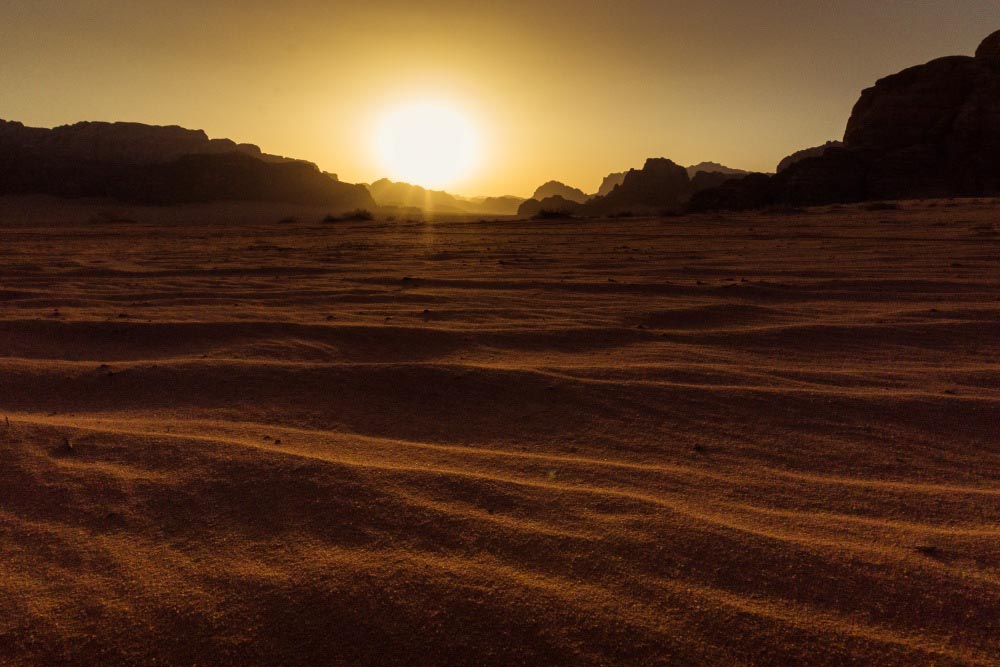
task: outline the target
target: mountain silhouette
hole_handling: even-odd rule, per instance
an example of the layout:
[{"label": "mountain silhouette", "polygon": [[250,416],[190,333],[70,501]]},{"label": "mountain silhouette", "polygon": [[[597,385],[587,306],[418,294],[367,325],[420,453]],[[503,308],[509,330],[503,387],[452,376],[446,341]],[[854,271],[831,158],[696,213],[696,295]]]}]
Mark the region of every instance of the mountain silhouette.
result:
[{"label": "mountain silhouette", "polygon": [[569,217],[581,210],[583,205],[576,201],[564,198],[560,195],[553,195],[539,200],[534,198],[524,201],[519,207],[517,213],[519,217]]},{"label": "mountain silhouette", "polygon": [[781,173],[796,163],[808,158],[823,156],[828,149],[833,148],[842,148],[844,145],[842,141],[829,141],[822,145],[797,151],[782,159],[776,167],[776,173]]},{"label": "mountain silhouette", "polygon": [[626,172],[616,172],[608,175],[604,178],[596,196],[604,196],[608,194],[617,186],[623,182]]},{"label": "mountain silhouette", "polygon": [[826,147],[821,155],[798,160],[770,179],[750,178],[700,192],[691,202],[693,209],[746,208],[778,204],[809,205],[870,200],[968,196],[994,196],[1000,194],[1000,31],[984,40],[974,56],[946,56],[884,78],[862,93],[848,121],[842,147]]},{"label": "mountain silhouette", "polygon": [[702,162],[688,167],[687,171],[690,178],[694,179],[699,172],[711,173],[715,173],[733,176],[744,175],[750,173],[740,169],[736,169],[714,162]]},{"label": "mountain silhouette", "polygon": [[591,197],[579,189],[571,187],[558,181],[549,181],[536,189],[531,199],[538,200],[542,200],[553,197],[558,196],[570,201],[582,204]]},{"label": "mountain silhouette", "polygon": [[62,197],[89,197],[112,198],[128,202],[163,205],[224,200],[276,201],[330,206],[331,210],[374,207],[374,202],[363,187],[340,182],[335,175],[322,172],[312,163],[263,153],[252,144],[238,144],[227,139],[209,139],[203,131],[132,123],[85,122],[51,129],[27,127],[18,122],[0,121],[0,194],[44,194]]},{"label": "mountain silhouette", "polygon": [[[712,163],[702,163],[685,169],[667,158],[649,158],[641,169],[632,169],[621,176],[620,182],[604,195],[596,195],[585,203],[579,212],[585,215],[612,215],[625,213],[640,214],[658,214],[683,208],[693,195],[703,190],[715,188],[747,173]],[[605,184],[617,179],[613,173],[605,180]],[[720,168],[725,171],[703,171],[709,168]]]},{"label": "mountain silhouette", "polygon": [[420,186],[402,182],[395,182],[388,179],[381,179],[366,186],[378,206],[392,207],[415,208],[428,213],[501,215],[514,215],[524,199],[510,196],[469,198],[462,197],[443,191],[429,190]]}]

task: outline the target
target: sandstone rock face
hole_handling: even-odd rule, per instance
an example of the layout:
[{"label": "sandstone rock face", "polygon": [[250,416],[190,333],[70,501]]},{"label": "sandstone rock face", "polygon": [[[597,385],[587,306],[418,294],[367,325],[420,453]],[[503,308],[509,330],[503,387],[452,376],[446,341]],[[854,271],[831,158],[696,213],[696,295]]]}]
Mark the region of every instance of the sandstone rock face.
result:
[{"label": "sandstone rock face", "polygon": [[870,159],[868,190],[872,198],[891,198],[993,194],[1000,191],[1000,71],[995,54],[997,40],[994,35],[983,43],[976,58],[958,56],[939,59],[886,78],[864,92],[854,109],[845,134],[845,147],[867,154]]},{"label": "sandstone rock face", "polygon": [[376,207],[365,187],[342,183],[323,173],[312,163],[262,154],[258,147],[224,139],[210,140],[203,131],[128,123],[83,123],[51,129],[29,128],[19,123],[0,121],[0,194],[46,194],[64,197],[110,197],[125,201],[163,205],[221,200],[279,201],[327,205],[332,210]]},{"label": "sandstone rock face", "polygon": [[820,157],[830,148],[842,148],[844,144],[840,141],[829,141],[820,146],[804,149],[796,152],[786,157],[780,161],[776,168],[776,173],[781,173],[794,164],[807,158],[816,157]]},{"label": "sandstone rock face", "polygon": [[558,181],[550,181],[537,188],[531,199],[542,200],[556,196],[581,204],[587,201],[590,197],[581,190],[569,186]]},{"label": "sandstone rock face", "polygon": [[994,33],[981,44],[975,57],[955,56],[942,58],[903,71],[880,80],[862,93],[848,122],[842,148],[826,147],[822,155],[800,160],[783,169],[766,186],[758,179],[735,192],[702,195],[696,203],[701,206],[710,200],[802,205],[880,199],[1000,195],[1000,33]]}]

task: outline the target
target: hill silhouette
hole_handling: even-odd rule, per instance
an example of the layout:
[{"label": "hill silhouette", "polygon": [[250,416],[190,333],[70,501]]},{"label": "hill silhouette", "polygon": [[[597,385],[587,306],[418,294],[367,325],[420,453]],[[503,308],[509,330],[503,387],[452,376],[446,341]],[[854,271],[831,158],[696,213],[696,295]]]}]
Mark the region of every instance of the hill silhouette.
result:
[{"label": "hill silhouette", "polygon": [[829,141],[822,145],[800,150],[795,152],[784,158],[780,161],[776,168],[776,173],[781,173],[796,163],[808,158],[823,156],[828,148],[842,148],[844,145],[842,141]]},{"label": "hill silhouette", "polygon": [[985,39],[974,56],[953,56],[940,58],[879,80],[874,86],[863,91],[848,121],[842,148],[828,147],[818,156],[801,159],[768,180],[752,177],[701,192],[692,201],[693,209],[746,208],[778,204],[809,205],[870,200],[966,196],[992,196],[1000,193],[1000,31]]},{"label": "hill silhouette", "polygon": [[[685,169],[667,158],[649,158],[641,169],[632,169],[623,175],[620,183],[616,185],[605,195],[597,195],[586,202],[578,212],[590,216],[629,214],[658,214],[683,208],[693,195],[703,190],[717,187],[747,173],[712,163],[703,163]],[[703,168],[719,167],[726,171],[704,171]]]},{"label": "hill silhouette", "polygon": [[693,179],[701,172],[708,173],[715,173],[733,176],[745,175],[749,173],[745,170],[732,168],[715,162],[703,162],[687,167],[687,171],[690,178]]},{"label": "hill silhouette", "polygon": [[538,200],[543,200],[551,197],[558,196],[570,201],[582,204],[591,197],[579,189],[569,186],[561,182],[552,180],[547,182],[537,188],[533,194],[531,199]]},{"label": "hill silhouette", "polygon": [[604,196],[610,193],[615,187],[623,182],[626,172],[615,172],[608,175],[604,178],[596,196]]},{"label": "hill silhouette", "polygon": [[525,201],[518,207],[517,215],[523,217],[568,217],[574,215],[582,209],[583,205],[576,201],[565,198],[559,195],[554,195],[540,200],[533,198]]},{"label": "hill silhouette", "polygon": [[469,198],[461,197],[444,191],[432,190],[405,182],[395,182],[388,179],[381,179],[368,185],[368,190],[378,206],[391,207],[416,208],[429,213],[502,215],[514,215],[524,199],[510,196]]},{"label": "hill silhouette", "polygon": [[0,194],[44,194],[70,198],[87,197],[115,198],[121,201],[164,205],[225,200],[273,201],[325,205],[333,209],[372,208],[374,202],[363,187],[340,182],[334,174],[322,173],[314,163],[266,154],[253,144],[239,144],[227,139],[211,139],[201,130],[127,123],[84,122],[52,129],[26,127],[19,122],[0,121]]}]

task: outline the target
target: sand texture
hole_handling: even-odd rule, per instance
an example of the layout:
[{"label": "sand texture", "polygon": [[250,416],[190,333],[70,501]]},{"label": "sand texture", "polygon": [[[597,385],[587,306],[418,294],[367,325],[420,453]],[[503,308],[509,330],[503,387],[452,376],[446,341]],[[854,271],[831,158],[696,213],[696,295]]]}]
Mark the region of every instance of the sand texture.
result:
[{"label": "sand texture", "polygon": [[637,220],[454,222],[227,223],[169,220],[169,212],[135,212],[137,222],[69,219],[64,208],[48,222],[0,224],[0,421],[0,522],[0,665],[1000,665],[1000,207],[986,201],[915,203],[884,211],[855,207]]}]

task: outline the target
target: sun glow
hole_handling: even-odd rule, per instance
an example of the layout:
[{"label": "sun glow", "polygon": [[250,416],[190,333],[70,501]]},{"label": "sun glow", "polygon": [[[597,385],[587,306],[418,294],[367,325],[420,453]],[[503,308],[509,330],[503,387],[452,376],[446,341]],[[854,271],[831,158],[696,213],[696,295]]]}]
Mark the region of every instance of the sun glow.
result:
[{"label": "sun glow", "polygon": [[398,108],[384,116],[378,126],[376,141],[378,154],[384,168],[388,169],[390,179],[407,182],[427,187],[440,188],[463,178],[475,167],[480,155],[480,140],[475,128],[462,114],[447,105],[431,102],[417,102]]}]

